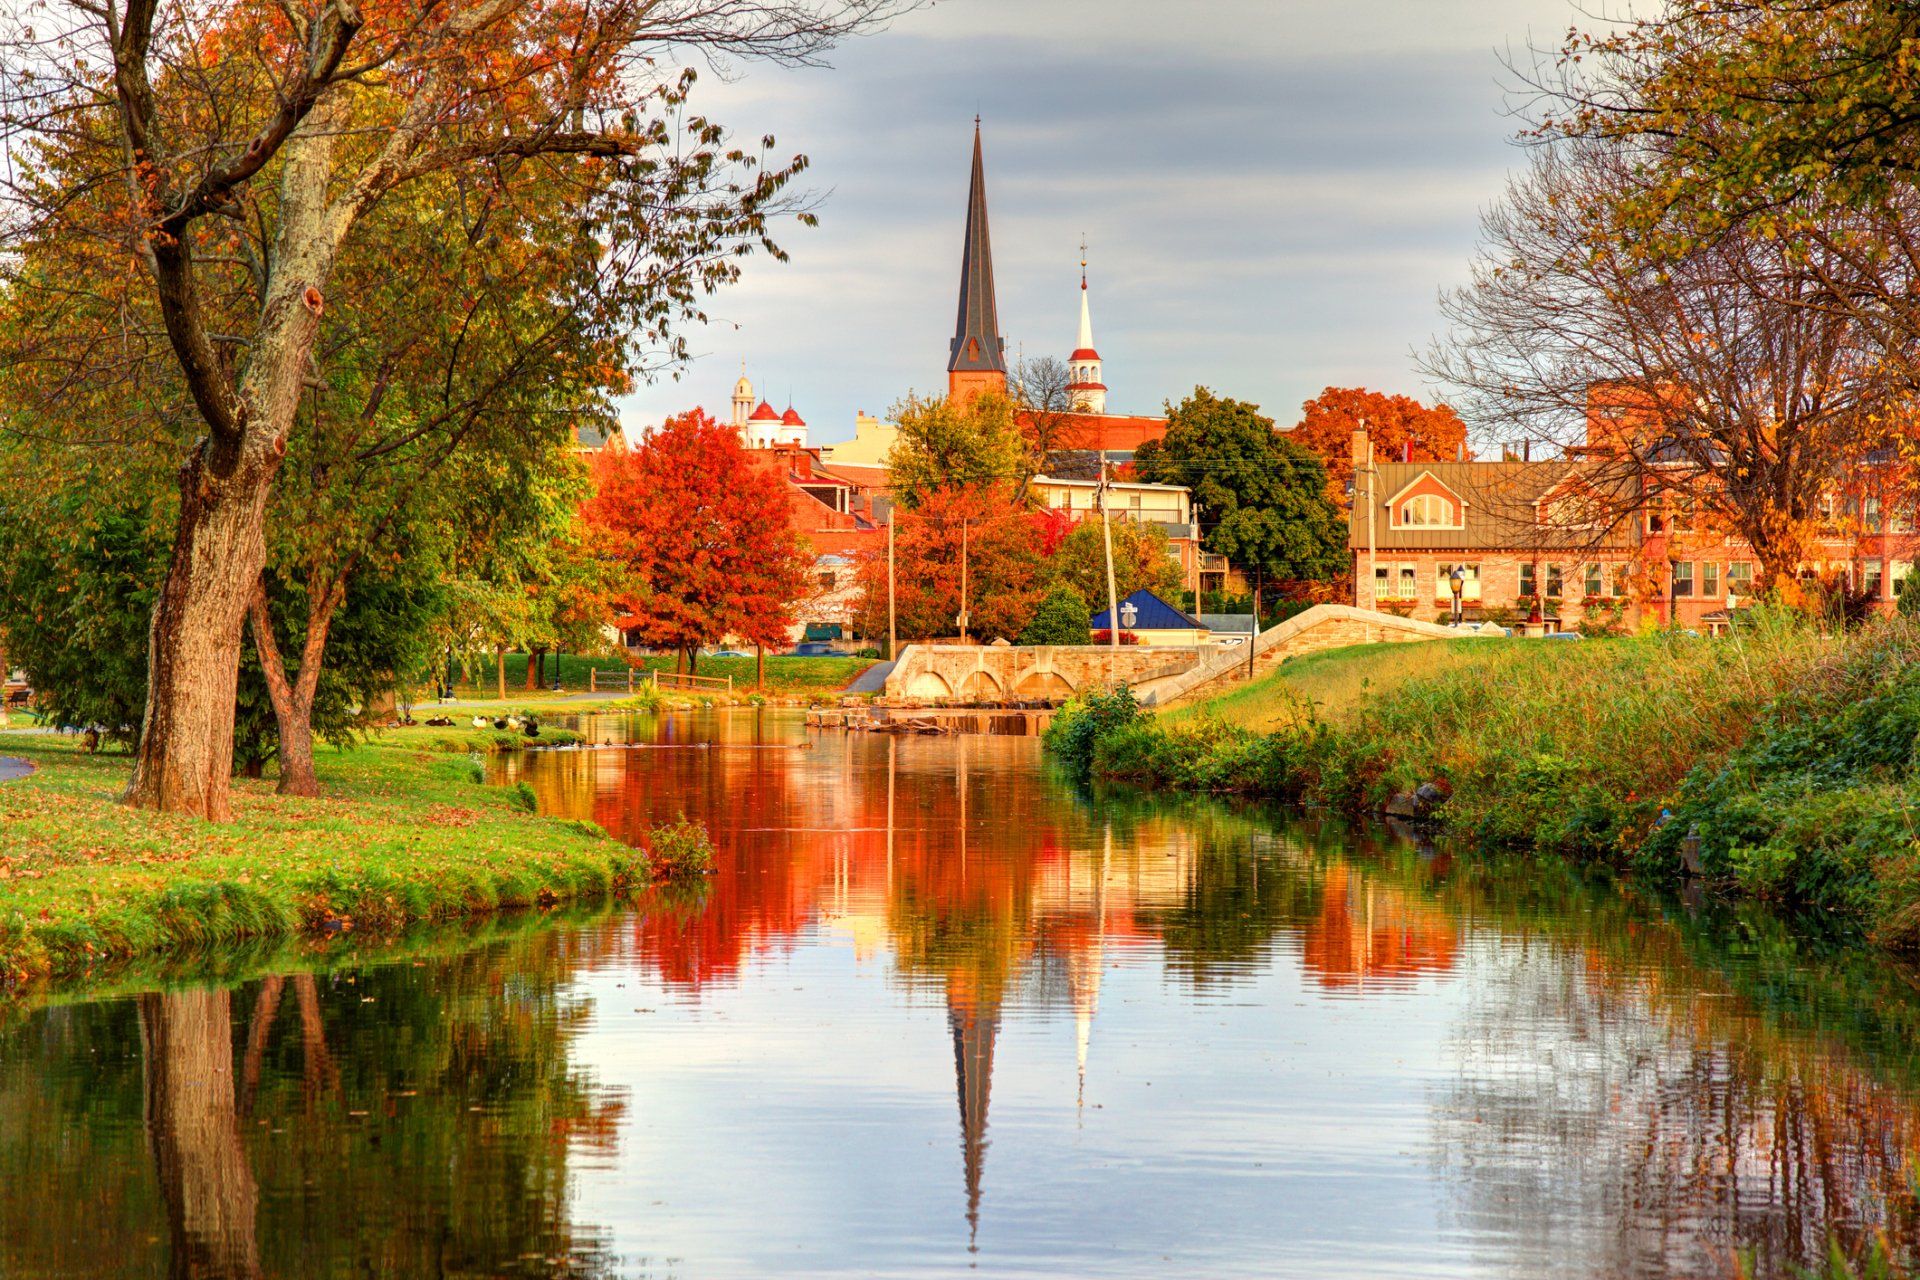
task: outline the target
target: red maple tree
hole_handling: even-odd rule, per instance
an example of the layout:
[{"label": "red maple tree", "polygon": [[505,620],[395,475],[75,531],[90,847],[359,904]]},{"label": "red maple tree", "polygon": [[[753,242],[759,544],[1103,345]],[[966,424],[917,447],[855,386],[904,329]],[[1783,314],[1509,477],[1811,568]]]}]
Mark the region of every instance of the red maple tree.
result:
[{"label": "red maple tree", "polygon": [[1460,455],[1466,436],[1465,424],[1450,406],[1442,404],[1429,407],[1410,397],[1376,392],[1360,388],[1327,388],[1317,397],[1303,404],[1301,420],[1287,436],[1313,450],[1326,463],[1329,496],[1344,507],[1353,475],[1351,444],[1353,430],[1365,423],[1378,461],[1453,461]]},{"label": "red maple tree", "polygon": [[[1036,518],[1010,484],[985,483],[972,485],[950,484],[927,489],[913,510],[896,509],[895,598],[898,635],[904,641],[956,635],[961,604],[962,562],[965,558],[970,635],[979,639],[1014,638],[1023,629],[1046,589]],[[887,634],[887,553],[879,550],[863,558],[857,570],[863,595],[858,627],[867,635]]]},{"label": "red maple tree", "polygon": [[793,621],[793,604],[803,595],[806,559],[800,539],[789,527],[787,497],[779,474],[753,465],[735,431],[697,409],[669,420],[631,449],[603,452],[594,463],[595,494],[582,508],[603,552],[620,566],[613,599],[622,625],[650,644],[677,648],[693,667],[700,646],[732,637],[751,644],[784,647]]}]

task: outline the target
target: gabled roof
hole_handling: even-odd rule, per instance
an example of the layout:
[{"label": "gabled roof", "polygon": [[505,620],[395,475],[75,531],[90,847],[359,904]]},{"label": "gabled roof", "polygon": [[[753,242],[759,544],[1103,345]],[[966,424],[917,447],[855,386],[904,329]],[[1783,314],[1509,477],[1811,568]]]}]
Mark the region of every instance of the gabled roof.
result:
[{"label": "gabled roof", "polygon": [[[1123,618],[1125,604],[1133,604],[1139,613],[1130,628],[1123,625],[1123,630],[1200,630],[1206,628],[1200,621],[1168,604],[1150,591],[1141,589],[1125,597],[1121,602]],[[1095,630],[1109,630],[1112,625],[1107,610],[1102,610],[1091,619],[1091,627]]]},{"label": "gabled roof", "polygon": [[[1571,530],[1542,524],[1536,504],[1541,497],[1576,473],[1588,477],[1597,491],[1609,491],[1621,481],[1601,465],[1560,459],[1532,461],[1378,463],[1375,483],[1379,503],[1373,531],[1376,548],[1382,553],[1403,550],[1576,549],[1599,546],[1624,546],[1631,540],[1624,515],[1604,529]],[[1389,495],[1397,495],[1427,473],[1467,504],[1465,527],[1393,526]],[[1359,476],[1350,516],[1349,547],[1363,552],[1368,544],[1368,478]]]},{"label": "gabled roof", "polygon": [[1422,481],[1430,479],[1455,499],[1463,508],[1467,505],[1463,496],[1444,480],[1435,474],[1431,468],[1423,466],[1419,473],[1403,485],[1384,501],[1389,508],[1395,507],[1403,501],[1411,490],[1418,486]]}]

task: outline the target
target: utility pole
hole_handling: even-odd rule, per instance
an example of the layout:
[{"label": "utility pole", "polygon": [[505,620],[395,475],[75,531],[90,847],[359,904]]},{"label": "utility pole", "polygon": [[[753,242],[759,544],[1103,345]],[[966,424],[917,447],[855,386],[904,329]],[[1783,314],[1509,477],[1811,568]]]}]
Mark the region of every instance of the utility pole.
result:
[{"label": "utility pole", "polygon": [[889,505],[887,525],[888,581],[888,661],[897,661],[897,625],[895,595],[895,541],[894,528],[896,507]]},{"label": "utility pole", "polygon": [[1100,479],[1097,493],[1101,514],[1108,601],[1109,630],[1109,647],[1116,657],[1120,646],[1120,624],[1112,546],[1109,510],[1107,452],[1103,446],[1100,458]]},{"label": "utility pole", "polygon": [[[1376,492],[1376,478],[1377,470],[1374,464],[1374,446],[1369,433],[1366,444],[1368,552],[1367,577],[1365,588],[1368,609],[1378,610],[1377,580],[1376,513],[1377,509]],[[1364,417],[1361,421],[1362,430],[1367,429]]]},{"label": "utility pole", "polygon": [[968,545],[969,523],[967,518],[963,517],[961,609],[957,620],[960,628],[960,641],[962,645],[968,644],[969,607],[969,564]]}]

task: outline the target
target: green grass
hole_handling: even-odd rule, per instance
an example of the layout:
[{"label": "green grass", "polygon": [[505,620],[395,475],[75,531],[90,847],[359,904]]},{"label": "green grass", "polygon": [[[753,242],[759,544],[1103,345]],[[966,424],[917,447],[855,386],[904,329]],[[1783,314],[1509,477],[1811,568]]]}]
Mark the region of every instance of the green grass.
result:
[{"label": "green grass", "polygon": [[1299,724],[1310,718],[1340,719],[1378,693],[1412,678],[1434,675],[1483,658],[1488,648],[1501,640],[1464,640],[1369,644],[1308,654],[1286,660],[1269,676],[1234,686],[1211,698],[1172,709],[1165,717],[1174,724],[1207,718],[1260,732]]},{"label": "green grass", "polygon": [[1267,795],[1362,815],[1427,781],[1452,794],[1438,812],[1445,825],[1484,844],[1547,849],[1629,866],[1659,878],[1678,878],[1683,844],[1697,836],[1699,861],[1709,881],[1734,892],[1809,906],[1864,926],[1882,943],[1920,947],[1920,626],[1898,619],[1835,637],[1783,616],[1771,616],[1721,641],[1677,634],[1565,644],[1493,640],[1336,651],[1282,666],[1274,676],[1160,717],[1101,707],[1093,733],[1071,712],[1056,718],[1051,745],[1071,766],[1094,776],[1151,786]]},{"label": "green grass", "polygon": [[26,757],[40,767],[32,777],[0,785],[0,982],[76,973],[152,952],[295,935],[392,930],[402,925],[608,895],[648,877],[644,855],[610,839],[590,824],[535,817],[516,809],[512,792],[483,785],[474,752],[492,745],[493,731],[416,729],[396,732],[350,750],[321,752],[322,799],[281,798],[264,782],[236,781],[232,824],[135,811],[116,803],[131,766],[127,756],[88,756],[72,740],[0,734],[0,754]]},{"label": "green grass", "polygon": [[[794,696],[831,693],[842,689],[871,664],[873,659],[853,657],[799,658],[772,654],[765,659],[765,693]],[[587,692],[589,670],[624,671],[628,664],[622,656],[590,658],[569,654],[558,658],[560,683],[566,692]],[[697,674],[702,676],[733,677],[734,691],[741,697],[755,689],[755,660],[751,655],[741,658],[701,658]],[[525,690],[528,654],[508,654],[506,661],[507,699],[538,700],[542,691]],[[462,675],[457,691],[464,697],[492,697],[497,693],[496,672],[489,660],[471,673]],[[670,673],[675,667],[671,656],[653,656],[640,659],[637,671],[659,670]],[[555,659],[549,654],[545,668],[548,690],[554,678]],[[615,682],[612,690],[625,693],[625,684]]]}]

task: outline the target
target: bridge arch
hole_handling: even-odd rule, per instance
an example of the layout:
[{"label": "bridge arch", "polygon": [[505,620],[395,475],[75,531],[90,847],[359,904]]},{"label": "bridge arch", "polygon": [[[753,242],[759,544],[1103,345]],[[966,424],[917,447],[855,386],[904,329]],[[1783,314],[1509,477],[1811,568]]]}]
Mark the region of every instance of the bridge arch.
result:
[{"label": "bridge arch", "polygon": [[937,672],[929,670],[922,670],[915,673],[906,690],[906,696],[913,698],[931,699],[952,697],[952,686]]},{"label": "bridge arch", "polygon": [[1012,693],[1014,697],[1025,699],[1056,699],[1065,700],[1075,693],[1074,685],[1055,671],[1048,669],[1034,669],[1021,676],[1013,685]]},{"label": "bridge arch", "polygon": [[1004,689],[1000,682],[989,670],[978,669],[971,672],[962,679],[959,689],[959,696],[963,699],[998,699],[1004,697]]}]

